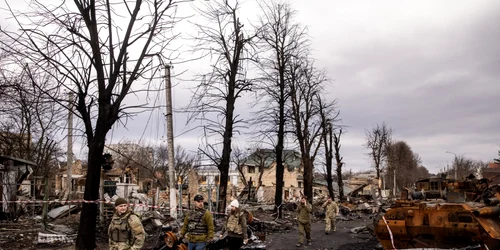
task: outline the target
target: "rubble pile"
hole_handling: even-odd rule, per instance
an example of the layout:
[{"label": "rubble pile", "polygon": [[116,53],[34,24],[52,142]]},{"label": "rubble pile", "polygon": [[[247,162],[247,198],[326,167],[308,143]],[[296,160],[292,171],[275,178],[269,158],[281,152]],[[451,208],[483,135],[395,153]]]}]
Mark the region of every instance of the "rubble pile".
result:
[{"label": "rubble pile", "polygon": [[[39,215],[26,213],[14,222],[0,223],[0,249],[10,248],[29,249],[69,245],[73,244],[78,230],[80,218],[80,207],[72,204],[50,203],[46,226],[43,226],[42,219]],[[287,233],[297,229],[297,204],[293,202],[285,202],[282,206],[282,218],[277,218],[277,214],[273,210],[275,205],[254,203],[242,204],[242,208],[252,213],[253,221],[248,226],[250,237],[249,244],[242,249],[253,250],[266,249],[266,239],[270,234]],[[160,249],[164,241],[165,232],[169,231],[178,234],[183,223],[182,217],[175,220],[171,218],[165,210],[155,210],[139,207],[141,211],[137,211],[141,216],[141,220],[147,235],[145,249]],[[389,201],[368,200],[360,198],[352,198],[347,202],[339,203],[340,213],[338,220],[348,221],[363,218],[371,218],[381,210],[389,206]],[[107,231],[110,219],[109,214],[104,220],[97,223],[96,236],[99,245],[107,245],[108,238]],[[313,221],[319,221],[324,219],[324,212],[321,207],[326,199],[316,198],[313,204]],[[226,218],[224,214],[214,213],[216,236],[221,231]],[[352,234],[370,233],[373,229],[369,226],[352,228]],[[131,199],[131,203],[149,203],[147,196],[134,195]],[[104,204],[105,209],[112,213],[114,208],[109,204]],[[106,197],[112,204],[113,197]]]},{"label": "rubble pile", "polygon": [[0,249],[26,249],[30,247],[37,238],[38,232],[42,230],[40,223],[37,223],[37,219],[33,218],[21,218],[14,222],[0,222]]}]

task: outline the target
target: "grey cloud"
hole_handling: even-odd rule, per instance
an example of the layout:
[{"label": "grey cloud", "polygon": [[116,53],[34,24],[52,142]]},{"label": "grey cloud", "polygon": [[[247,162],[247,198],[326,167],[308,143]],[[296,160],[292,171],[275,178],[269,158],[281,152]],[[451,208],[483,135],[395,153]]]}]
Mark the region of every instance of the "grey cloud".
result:
[{"label": "grey cloud", "polygon": [[[500,118],[498,114],[500,86],[498,82],[500,75],[500,30],[497,26],[500,21],[500,3],[482,9],[482,13],[471,13],[455,25],[444,28],[438,24],[434,27],[428,25],[424,27],[414,26],[386,37],[376,35],[370,39],[363,39],[364,43],[354,42],[352,48],[344,46],[336,49],[334,41],[317,56],[322,65],[327,68],[335,82],[330,92],[338,98],[344,123],[350,127],[351,137],[364,137],[364,129],[369,129],[375,124],[385,121],[395,130],[394,139],[406,140],[422,158],[424,165],[434,170],[451,158],[445,152],[447,150],[458,151],[476,159],[489,160],[495,157],[500,143],[500,138],[497,131],[500,126]],[[348,148],[346,153],[356,158],[363,158],[366,151],[361,145],[357,148]],[[345,158],[361,170],[365,168],[358,159]],[[313,35],[320,45],[326,43],[319,34]],[[349,133],[344,139],[349,140]]]}]

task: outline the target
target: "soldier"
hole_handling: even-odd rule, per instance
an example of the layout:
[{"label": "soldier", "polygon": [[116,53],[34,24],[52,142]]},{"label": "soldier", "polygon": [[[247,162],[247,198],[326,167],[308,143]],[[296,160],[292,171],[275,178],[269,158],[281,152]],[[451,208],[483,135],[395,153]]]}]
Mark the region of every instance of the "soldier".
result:
[{"label": "soldier", "polygon": [[227,232],[227,246],[229,250],[239,250],[243,244],[247,244],[248,240],[247,227],[247,220],[245,212],[239,209],[239,202],[235,199],[230,203],[231,209],[226,222],[220,235],[220,238],[223,238],[223,233]]},{"label": "soldier", "polygon": [[198,194],[194,198],[195,206],[195,210],[189,211],[185,216],[183,225],[180,234],[181,238],[187,237],[188,245],[188,250],[204,250],[207,244],[213,240],[214,234],[214,224],[212,215],[209,210],[204,209],[204,205],[203,203],[204,199],[202,195]]},{"label": "soldier", "polygon": [[118,198],[115,202],[115,211],[108,229],[109,243],[109,250],[121,250],[125,249],[136,250],[141,249],[144,243],[145,239],[145,232],[142,224],[138,216],[129,208],[127,199],[122,198]]},{"label": "soldier", "polygon": [[336,202],[332,201],[332,197],[328,197],[327,201],[322,205],[322,207],[325,211],[325,219],[326,223],[325,234],[327,234],[327,235],[331,232],[335,232],[336,230],[335,223],[335,219],[336,217],[339,213],[339,208]]},{"label": "soldier", "polygon": [[307,240],[307,245],[310,246],[312,245],[310,231],[311,233],[311,227],[310,214],[312,210],[312,205],[308,203],[307,198],[307,196],[302,196],[300,203],[298,205],[298,219],[299,235],[299,239],[298,243],[295,247],[299,247],[303,246],[304,240],[304,234]]}]

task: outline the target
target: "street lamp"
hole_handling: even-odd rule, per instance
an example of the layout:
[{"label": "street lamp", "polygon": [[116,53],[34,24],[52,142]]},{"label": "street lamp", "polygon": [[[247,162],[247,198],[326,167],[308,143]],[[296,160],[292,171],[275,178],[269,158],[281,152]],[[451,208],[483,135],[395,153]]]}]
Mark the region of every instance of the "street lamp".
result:
[{"label": "street lamp", "polygon": [[457,160],[457,156],[454,152],[448,151],[444,152],[446,153],[453,154],[455,156],[453,166],[454,164],[454,170],[455,180],[457,180],[457,171],[458,165],[457,167],[458,163]]}]

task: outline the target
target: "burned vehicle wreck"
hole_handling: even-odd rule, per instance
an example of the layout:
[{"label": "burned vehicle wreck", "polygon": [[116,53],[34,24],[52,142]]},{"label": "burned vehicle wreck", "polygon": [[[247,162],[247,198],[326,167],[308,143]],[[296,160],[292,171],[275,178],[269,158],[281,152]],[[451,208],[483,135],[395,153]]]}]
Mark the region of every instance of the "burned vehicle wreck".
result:
[{"label": "burned vehicle wreck", "polygon": [[400,199],[396,200],[394,204],[382,214],[374,219],[375,233],[384,249],[433,248],[500,249],[500,209],[499,205],[500,185],[489,185],[491,179],[476,179],[472,175],[463,181],[451,180],[443,176],[417,181],[415,190],[403,190]]}]

